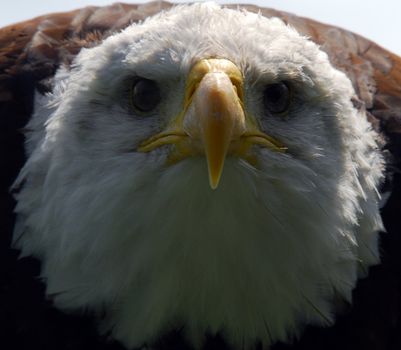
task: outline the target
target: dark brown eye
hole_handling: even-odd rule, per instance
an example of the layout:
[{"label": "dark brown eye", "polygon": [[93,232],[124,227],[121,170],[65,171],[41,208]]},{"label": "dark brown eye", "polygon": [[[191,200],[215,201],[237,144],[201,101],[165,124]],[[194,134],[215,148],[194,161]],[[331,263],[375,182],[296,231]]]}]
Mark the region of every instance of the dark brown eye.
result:
[{"label": "dark brown eye", "polygon": [[159,103],[161,99],[160,91],[158,86],[155,81],[143,78],[139,78],[132,84],[131,95],[131,102],[133,107],[138,110],[142,112],[148,112],[154,109]]},{"label": "dark brown eye", "polygon": [[291,98],[290,90],[287,84],[282,82],[271,84],[266,86],[263,95],[263,100],[264,106],[267,112],[274,113],[281,113],[287,110],[290,104]]}]

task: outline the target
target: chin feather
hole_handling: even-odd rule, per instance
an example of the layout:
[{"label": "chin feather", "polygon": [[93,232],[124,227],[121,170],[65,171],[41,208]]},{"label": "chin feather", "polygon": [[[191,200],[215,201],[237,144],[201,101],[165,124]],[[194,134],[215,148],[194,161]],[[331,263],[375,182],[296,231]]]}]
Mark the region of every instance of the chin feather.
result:
[{"label": "chin feather", "polygon": [[[165,171],[162,176],[149,172],[138,172],[136,165],[116,171],[107,179],[99,178],[100,169],[92,170],[92,175],[71,187],[52,187],[51,179],[47,184],[53,193],[46,203],[34,211],[30,208],[31,226],[17,244],[25,252],[39,257],[44,261],[42,275],[47,284],[47,291],[58,307],[68,311],[80,308],[99,309],[106,305],[107,315],[102,327],[113,330],[113,335],[129,347],[136,347],[156,339],[165,332],[182,327],[192,343],[201,345],[205,332],[220,333],[237,348],[260,340],[265,347],[277,341],[291,339],[307,324],[329,325],[333,322],[335,309],[334,300],[338,295],[351,302],[351,293],[356,283],[360,261],[365,267],[377,262],[375,231],[369,221],[380,221],[378,215],[356,206],[364,225],[358,226],[337,202],[337,196],[313,170],[302,167],[295,161],[281,164],[267,157],[268,168],[262,172],[234,160],[228,160],[220,188],[216,191],[209,190],[205,162],[200,159],[189,160]],[[40,200],[40,189],[27,186],[19,196],[19,204]],[[57,226],[48,225],[57,219]],[[362,254],[368,250],[367,261]],[[353,202],[355,198],[341,198]],[[24,211],[20,204],[17,210]]]}]

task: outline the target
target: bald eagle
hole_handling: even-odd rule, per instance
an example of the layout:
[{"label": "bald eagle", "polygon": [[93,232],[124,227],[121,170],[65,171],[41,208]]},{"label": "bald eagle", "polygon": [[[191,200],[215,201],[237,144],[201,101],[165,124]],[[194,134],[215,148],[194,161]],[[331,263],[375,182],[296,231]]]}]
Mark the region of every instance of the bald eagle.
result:
[{"label": "bald eagle", "polygon": [[[119,4],[104,8],[92,8],[40,18],[1,30],[1,81],[3,161],[2,209],[6,232],[2,239],[2,307],[6,322],[2,332],[13,348],[28,348],[28,343],[43,348],[81,347],[170,348],[338,348],[342,338],[351,349],[395,349],[399,343],[400,317],[399,224],[396,216],[400,198],[399,167],[401,59],[366,40],[339,29],[276,12],[260,13],[208,3],[176,6],[158,2],[141,7]],[[69,345],[55,345],[61,333]]]}]

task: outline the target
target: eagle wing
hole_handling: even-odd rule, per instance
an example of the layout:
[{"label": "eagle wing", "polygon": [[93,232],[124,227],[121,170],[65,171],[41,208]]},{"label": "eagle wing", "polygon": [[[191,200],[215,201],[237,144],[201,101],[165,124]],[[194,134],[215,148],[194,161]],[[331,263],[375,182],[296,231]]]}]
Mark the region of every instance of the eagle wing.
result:
[{"label": "eagle wing", "polygon": [[[0,160],[1,164],[0,203],[1,234],[0,239],[0,325],[0,341],[9,343],[8,349],[30,349],[38,347],[42,349],[89,349],[123,349],[118,343],[105,343],[98,336],[90,317],[65,315],[51,307],[51,303],[45,300],[43,284],[37,279],[40,271],[39,262],[31,258],[18,259],[18,252],[9,248],[15,220],[13,209],[15,204],[9,189],[25,161],[22,130],[32,114],[35,90],[44,93],[52,90],[52,79],[58,67],[63,64],[69,65],[77,53],[84,47],[95,46],[106,37],[134,22],[142,21],[147,17],[173,5],[167,2],[158,1],[142,5],[119,3],[104,7],[88,7],[70,12],[47,15],[0,29]],[[384,150],[388,156],[387,169],[387,180],[382,190],[390,194],[382,212],[387,233],[382,234],[382,264],[371,269],[369,277],[360,281],[354,292],[354,303],[351,309],[338,319],[335,326],[328,329],[309,328],[298,342],[291,346],[279,344],[273,348],[314,349],[401,349],[401,220],[398,215],[401,202],[401,178],[399,173],[401,156],[401,58],[360,36],[345,30],[276,10],[240,5],[249,11],[258,12],[268,17],[274,16],[280,18],[317,43],[328,54],[333,65],[346,73],[353,83],[356,93],[353,105],[365,111],[374,128],[382,134]],[[164,348],[186,348],[183,342],[176,333],[163,341]],[[205,347],[222,349],[219,339],[210,339]],[[238,5],[228,5],[234,9]]]}]

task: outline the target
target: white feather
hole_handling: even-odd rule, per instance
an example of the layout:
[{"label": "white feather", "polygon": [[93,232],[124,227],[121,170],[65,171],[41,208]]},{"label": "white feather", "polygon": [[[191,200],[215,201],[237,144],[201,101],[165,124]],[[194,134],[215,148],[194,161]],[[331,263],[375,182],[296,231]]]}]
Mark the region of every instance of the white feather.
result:
[{"label": "white feather", "polygon": [[[289,341],[307,324],[328,325],[334,321],[335,307],[334,300],[337,294],[349,302],[358,277],[371,265],[379,262],[377,234],[382,228],[376,188],[383,176],[383,161],[376,143],[376,137],[364,115],[359,115],[349,102],[354,92],[346,76],[331,66],[325,53],[281,21],[242,11],[229,10],[209,3],[176,7],[110,37],[97,47],[83,50],[78,56],[71,71],[62,70],[56,77],[55,92],[39,102],[30,126],[35,130],[27,136],[28,160],[17,182],[26,182],[17,196],[18,228],[15,233],[15,245],[26,255],[33,255],[42,260],[42,276],[47,284],[47,293],[61,309],[107,311],[100,327],[131,348],[151,343],[164,332],[182,327],[191,343],[199,347],[206,332],[220,333],[236,348],[250,348],[258,339],[266,348],[278,340]],[[284,154],[258,149],[261,167],[257,169],[242,160],[231,158],[227,160],[219,188],[213,192],[208,185],[206,162],[203,157],[186,159],[173,166],[164,166],[168,148],[147,154],[134,152],[138,144],[163,128],[181,110],[187,73],[195,61],[205,57],[224,57],[236,63],[245,75],[245,108],[258,119],[263,130],[283,141],[290,150]],[[135,74],[159,81],[164,100],[156,111],[145,117],[133,116],[124,106],[123,83]],[[275,79],[292,79],[300,91],[295,109],[285,118],[262,117],[261,93],[263,85]]]}]

